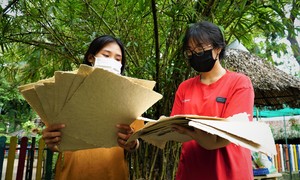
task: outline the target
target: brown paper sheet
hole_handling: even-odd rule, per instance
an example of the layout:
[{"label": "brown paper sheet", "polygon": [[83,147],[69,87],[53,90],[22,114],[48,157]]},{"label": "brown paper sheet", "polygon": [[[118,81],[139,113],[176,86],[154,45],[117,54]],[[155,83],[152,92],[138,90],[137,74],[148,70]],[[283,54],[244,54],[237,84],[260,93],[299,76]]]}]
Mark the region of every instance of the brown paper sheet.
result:
[{"label": "brown paper sheet", "polygon": [[36,92],[34,88],[32,87],[33,88],[23,89],[21,92],[24,98],[28,103],[37,113],[44,122],[47,126],[48,125],[50,121],[47,117],[45,112],[40,101]]},{"label": "brown paper sheet", "polygon": [[[157,101],[163,96],[149,89],[134,83],[121,76],[116,75],[97,68],[88,76],[73,95],[71,99],[67,102],[64,108],[55,120],[57,122],[65,123],[68,128],[63,129],[63,133],[76,138],[79,138],[90,144],[97,145],[101,147],[111,147],[117,145],[116,136],[116,130],[115,125],[119,123],[130,124]],[[82,130],[83,126],[90,127],[86,130]],[[66,138],[62,140],[62,144],[67,140]],[[63,146],[60,147],[64,150]],[[104,78],[98,78],[100,77],[106,77]]]},{"label": "brown paper sheet", "polygon": [[[251,122],[235,122],[209,121],[205,121],[201,120],[192,126],[196,128],[197,128],[197,124],[204,124],[224,132],[227,134],[230,134],[240,138],[244,141],[247,141],[250,146],[251,144],[250,142],[260,145],[259,149],[255,150],[254,148],[253,151],[257,151],[264,152],[271,155],[275,155],[276,153],[276,148],[274,139],[270,128],[268,124],[261,122],[255,122],[257,121]],[[238,142],[234,144],[239,144],[239,142]],[[244,142],[239,141],[242,143]]]},{"label": "brown paper sheet", "polygon": [[52,121],[54,118],[53,109],[54,111],[54,103],[55,98],[53,98],[54,96],[54,83],[44,83],[40,85],[35,85],[35,88],[34,88],[37,94],[38,98],[40,101],[43,109],[46,115],[48,120],[49,120],[49,123],[52,123]]},{"label": "brown paper sheet", "polygon": [[46,124],[59,123],[65,123],[67,127],[62,130],[63,135],[62,140],[59,146],[60,150],[74,150],[101,147],[110,147],[117,146],[116,124],[122,123],[126,124],[130,124],[161,98],[161,94],[157,93],[152,90],[156,82],[146,80],[126,77],[115,74],[99,68],[95,68],[85,65],[81,65],[77,71],[72,72],[56,71],[52,80],[44,80],[19,87],[20,91],[27,101],[42,119]]},{"label": "brown paper sheet", "polygon": [[[276,155],[276,149],[275,144],[270,127],[266,123],[258,122],[249,122],[248,117],[245,113],[242,113],[226,119],[211,118],[203,117],[194,118],[190,115],[182,116],[164,117],[155,122],[150,122],[142,129],[136,132],[129,138],[128,142],[138,138],[140,138],[151,144],[163,149],[167,141],[186,142],[192,139],[188,136],[180,134],[172,130],[170,126],[172,124],[178,124],[187,127],[191,127],[196,128],[202,130],[211,134],[217,135],[231,142],[257,152],[262,152],[271,155]],[[168,121],[167,123],[164,121]]]},{"label": "brown paper sheet", "polygon": [[72,84],[75,77],[75,72],[70,72],[58,71],[56,72],[55,73],[55,95],[54,99],[55,97],[54,111],[54,116],[56,117],[60,111],[61,111],[65,104],[66,103],[70,88]]}]

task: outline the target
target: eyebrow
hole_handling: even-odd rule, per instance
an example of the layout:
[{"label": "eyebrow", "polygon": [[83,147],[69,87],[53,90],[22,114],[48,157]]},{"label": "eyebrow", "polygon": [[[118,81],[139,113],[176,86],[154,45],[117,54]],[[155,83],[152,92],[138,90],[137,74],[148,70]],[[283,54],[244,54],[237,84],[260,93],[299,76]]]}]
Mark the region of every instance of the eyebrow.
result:
[{"label": "eyebrow", "polygon": [[[109,53],[111,53],[113,52],[108,50],[104,49],[102,50]],[[115,54],[117,55],[115,56],[122,57],[122,55],[120,54]]]},{"label": "eyebrow", "polygon": [[[195,46],[195,48],[200,47],[204,48],[213,46],[210,44],[206,45],[202,44],[199,44]],[[187,48],[191,49],[191,46],[187,46]]]}]

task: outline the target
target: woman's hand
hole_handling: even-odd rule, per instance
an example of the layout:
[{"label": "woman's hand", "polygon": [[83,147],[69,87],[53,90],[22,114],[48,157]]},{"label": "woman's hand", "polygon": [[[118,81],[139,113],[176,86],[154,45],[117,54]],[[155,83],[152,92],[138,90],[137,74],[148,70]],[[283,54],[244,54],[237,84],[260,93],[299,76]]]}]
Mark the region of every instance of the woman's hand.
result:
[{"label": "woman's hand", "polygon": [[189,136],[196,141],[199,145],[208,150],[211,150],[221,148],[226,146],[231,143],[227,140],[216,135],[211,134],[201,130],[195,128],[192,130],[179,125],[173,124],[172,127],[173,130],[181,134],[184,134]]},{"label": "woman's hand", "polygon": [[47,145],[48,148],[53,151],[56,152],[58,151],[57,145],[60,143],[61,139],[61,134],[62,136],[61,130],[66,126],[63,124],[51,124],[42,131],[42,137]]},{"label": "woman's hand", "polygon": [[118,138],[117,141],[120,147],[121,147],[130,152],[134,151],[138,148],[139,144],[138,140],[133,141],[126,143],[130,136],[134,133],[134,129],[129,126],[130,125],[124,124],[119,124],[116,126],[118,130],[117,134]]}]

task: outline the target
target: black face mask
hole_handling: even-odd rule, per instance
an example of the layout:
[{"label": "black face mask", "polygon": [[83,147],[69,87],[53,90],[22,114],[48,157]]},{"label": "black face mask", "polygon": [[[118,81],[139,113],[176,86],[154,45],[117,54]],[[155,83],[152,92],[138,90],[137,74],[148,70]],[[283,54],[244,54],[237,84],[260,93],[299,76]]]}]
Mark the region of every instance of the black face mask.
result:
[{"label": "black face mask", "polygon": [[213,68],[216,61],[216,59],[213,59],[212,54],[212,49],[203,52],[202,55],[197,55],[194,53],[193,53],[191,58],[189,58],[189,62],[192,68],[198,72],[208,72]]}]

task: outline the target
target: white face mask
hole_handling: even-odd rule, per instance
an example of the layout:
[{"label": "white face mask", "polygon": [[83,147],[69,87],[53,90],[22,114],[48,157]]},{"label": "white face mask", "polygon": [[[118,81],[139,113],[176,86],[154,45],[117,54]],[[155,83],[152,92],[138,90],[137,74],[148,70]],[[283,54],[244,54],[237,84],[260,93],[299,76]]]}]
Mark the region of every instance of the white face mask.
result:
[{"label": "white face mask", "polygon": [[119,62],[112,58],[102,57],[95,57],[95,62],[94,67],[101,68],[114,73],[117,74],[121,74],[121,69],[122,65],[121,62]]}]

